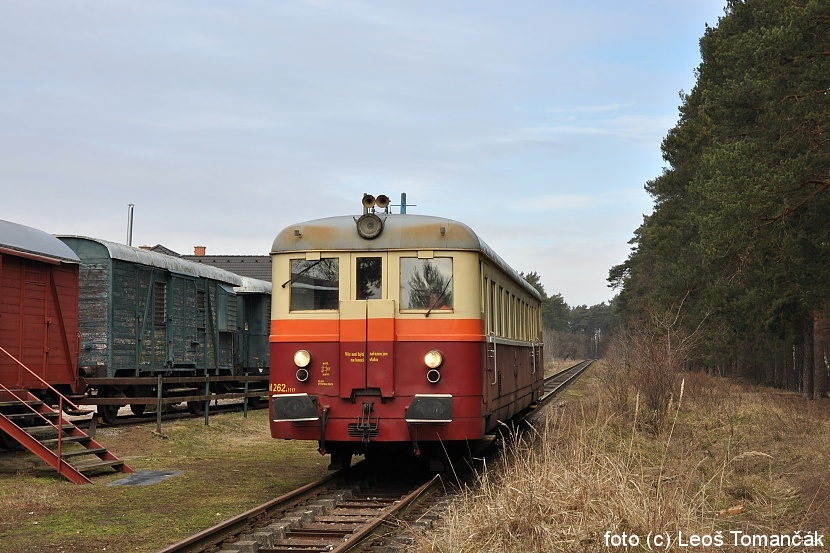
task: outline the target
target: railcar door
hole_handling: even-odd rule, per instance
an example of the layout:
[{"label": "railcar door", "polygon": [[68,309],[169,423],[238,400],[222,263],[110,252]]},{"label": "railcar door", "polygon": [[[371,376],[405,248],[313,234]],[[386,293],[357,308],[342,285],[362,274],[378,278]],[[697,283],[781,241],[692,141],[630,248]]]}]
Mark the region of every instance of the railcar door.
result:
[{"label": "railcar door", "polygon": [[385,397],[394,397],[394,343],[395,301],[389,298],[387,253],[352,253],[350,257],[349,280],[350,294],[349,299],[340,301],[340,347],[341,351],[340,392],[341,397],[348,398],[358,395],[378,395]]}]

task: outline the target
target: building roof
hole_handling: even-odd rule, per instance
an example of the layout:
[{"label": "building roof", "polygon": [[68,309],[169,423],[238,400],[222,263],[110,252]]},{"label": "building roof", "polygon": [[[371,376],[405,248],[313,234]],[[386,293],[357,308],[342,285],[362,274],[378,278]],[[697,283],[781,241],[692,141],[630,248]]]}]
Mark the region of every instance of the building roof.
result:
[{"label": "building roof", "polygon": [[222,269],[242,276],[269,282],[272,280],[271,265],[271,257],[267,255],[207,255],[201,256],[187,255],[181,257],[189,261]]},{"label": "building roof", "polygon": [[156,244],[158,245],[152,247],[142,246],[141,249],[154,252],[176,257],[184,257],[176,252],[160,244]]}]

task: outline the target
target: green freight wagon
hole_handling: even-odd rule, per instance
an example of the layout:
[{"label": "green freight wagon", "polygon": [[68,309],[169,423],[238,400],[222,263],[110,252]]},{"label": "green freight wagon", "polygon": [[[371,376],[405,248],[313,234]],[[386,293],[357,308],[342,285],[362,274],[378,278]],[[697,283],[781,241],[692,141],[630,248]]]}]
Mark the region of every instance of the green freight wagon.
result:
[{"label": "green freight wagon", "polygon": [[[134,412],[142,412],[152,394],[159,394],[150,377],[168,377],[163,391],[165,396],[179,394],[192,410],[199,410],[204,400],[211,397],[205,390],[221,393],[240,388],[239,382],[230,377],[267,374],[268,329],[262,330],[261,311],[270,309],[270,283],[246,279],[224,270],[143,249],[93,238],[74,236],[58,236],[80,258],[79,323],[80,343],[79,366],[81,376],[91,385],[86,394],[94,396],[105,421],[111,422],[120,405],[130,404]],[[144,398],[144,403],[130,403],[129,398]],[[199,400],[191,399],[201,389],[204,394]]]}]

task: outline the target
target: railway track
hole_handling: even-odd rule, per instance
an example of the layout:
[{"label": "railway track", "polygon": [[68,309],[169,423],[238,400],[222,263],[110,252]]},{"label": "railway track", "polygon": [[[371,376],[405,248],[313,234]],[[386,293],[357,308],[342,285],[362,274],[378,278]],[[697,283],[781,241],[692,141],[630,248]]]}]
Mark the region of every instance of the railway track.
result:
[{"label": "railway track", "polygon": [[[110,427],[133,426],[155,423],[157,427],[156,432],[161,433],[160,423],[192,418],[205,418],[205,413],[193,413],[187,409],[182,409],[171,405],[161,413],[153,412],[143,413],[139,415],[132,413],[128,407],[122,408],[110,422],[104,424]],[[246,406],[242,403],[232,401],[210,406],[209,416],[251,410],[264,409],[268,407],[268,401],[262,401]],[[67,420],[91,436],[95,436],[100,420],[99,416],[95,411],[81,415],[63,415]],[[0,430],[0,455],[11,454],[21,450],[22,446]]]},{"label": "railway track", "polygon": [[190,553],[208,551],[227,553],[342,552],[358,550],[383,526],[427,496],[435,496],[441,489],[439,476],[416,471],[408,472],[403,478],[400,472],[391,473],[388,468],[380,468],[363,460],[350,469],[334,473],[190,537],[165,549],[160,553]]},{"label": "railway track", "polygon": [[[156,423],[159,415],[158,411],[150,411],[139,414],[134,413],[127,407],[119,410],[116,417],[110,422],[103,422],[98,413],[93,412],[87,425],[92,424],[92,419],[96,419],[95,424],[105,424],[109,426],[127,426],[151,423]],[[218,414],[261,409],[267,408],[268,404],[267,400],[249,403],[246,407],[242,402],[227,400],[217,404],[211,404],[208,415],[212,416]],[[205,418],[204,410],[195,413],[189,409],[180,407],[169,403],[160,413],[162,421],[166,421],[193,418]]]},{"label": "railway track", "polygon": [[[214,526],[164,549],[159,553],[195,553],[199,552],[232,553],[346,552],[367,550],[394,551],[401,549],[401,545],[382,545],[387,538],[379,538],[384,527],[400,528],[400,519],[406,520],[405,512],[424,514],[446,493],[441,476],[408,467],[381,465],[363,461],[349,469],[334,473]],[[525,419],[531,418],[581,375],[594,361],[584,361],[545,379],[543,396],[532,409],[523,414]]]},{"label": "railway track", "polygon": [[546,378],[544,381],[543,395],[537,403],[538,406],[543,406],[550,402],[558,393],[560,393],[576,380],[595,360],[585,360]]}]

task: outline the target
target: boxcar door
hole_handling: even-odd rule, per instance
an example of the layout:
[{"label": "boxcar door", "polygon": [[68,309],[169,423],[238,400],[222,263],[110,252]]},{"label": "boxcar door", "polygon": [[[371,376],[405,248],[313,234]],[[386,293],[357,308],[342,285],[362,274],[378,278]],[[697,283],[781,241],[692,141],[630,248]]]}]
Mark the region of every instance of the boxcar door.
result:
[{"label": "boxcar door", "polygon": [[340,301],[340,334],[341,348],[340,395],[345,398],[352,397],[356,392],[371,395],[378,394],[388,398],[394,396],[394,337],[395,301],[389,298],[387,257],[385,253],[366,253],[350,254],[349,299]]},{"label": "boxcar door", "polygon": [[[21,340],[22,348],[20,359],[33,373],[42,378],[47,378],[46,372],[48,345],[48,324],[50,313],[47,290],[47,280],[49,276],[46,265],[24,261],[22,266],[21,307]],[[23,387],[41,388],[36,378],[32,377],[27,371],[23,371]]]}]

